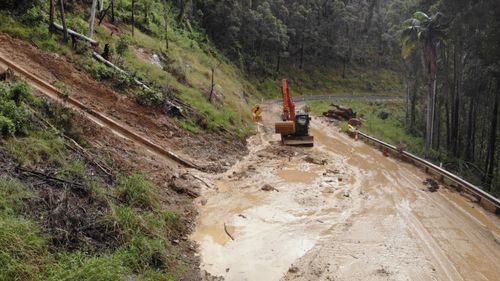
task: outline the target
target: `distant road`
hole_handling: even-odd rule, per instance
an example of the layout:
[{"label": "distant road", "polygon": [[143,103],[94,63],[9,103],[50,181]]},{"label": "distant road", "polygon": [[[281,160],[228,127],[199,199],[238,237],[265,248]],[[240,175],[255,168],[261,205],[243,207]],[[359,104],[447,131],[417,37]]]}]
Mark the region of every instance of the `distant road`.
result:
[{"label": "distant road", "polygon": [[[323,101],[346,100],[353,100],[376,101],[392,101],[399,102],[405,101],[406,97],[402,96],[367,96],[369,95],[364,96],[360,95],[361,96],[355,95],[342,96],[334,95],[324,95],[320,96],[298,96],[293,98],[295,102],[318,101]],[[281,100],[276,100],[277,102],[281,102]]]}]

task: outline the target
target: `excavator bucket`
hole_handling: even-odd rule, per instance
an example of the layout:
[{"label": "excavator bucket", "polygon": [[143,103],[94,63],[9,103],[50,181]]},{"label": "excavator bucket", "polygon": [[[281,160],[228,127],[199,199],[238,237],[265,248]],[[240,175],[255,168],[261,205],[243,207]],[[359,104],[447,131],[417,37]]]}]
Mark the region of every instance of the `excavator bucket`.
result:
[{"label": "excavator bucket", "polygon": [[291,121],[282,121],[280,122],[276,122],[275,125],[275,132],[279,134],[286,135],[294,134],[296,131],[295,126],[295,122]]},{"label": "excavator bucket", "polygon": [[284,145],[293,146],[301,146],[310,147],[314,146],[314,137],[312,136],[286,136],[282,135],[282,142]]}]

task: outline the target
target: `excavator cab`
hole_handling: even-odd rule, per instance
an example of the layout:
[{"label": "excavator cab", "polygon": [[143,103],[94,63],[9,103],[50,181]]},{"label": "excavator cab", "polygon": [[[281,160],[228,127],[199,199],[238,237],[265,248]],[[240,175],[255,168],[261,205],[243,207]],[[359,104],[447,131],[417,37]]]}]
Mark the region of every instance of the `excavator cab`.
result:
[{"label": "excavator cab", "polygon": [[309,125],[311,118],[308,114],[297,114],[296,117],[296,125],[295,123],[296,130],[296,134],[302,136],[308,136],[309,134]]}]

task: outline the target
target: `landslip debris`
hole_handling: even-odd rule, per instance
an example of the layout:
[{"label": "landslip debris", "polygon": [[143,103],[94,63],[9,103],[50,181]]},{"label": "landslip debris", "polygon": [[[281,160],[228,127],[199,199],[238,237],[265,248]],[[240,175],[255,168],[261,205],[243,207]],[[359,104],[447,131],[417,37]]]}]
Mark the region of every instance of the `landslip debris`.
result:
[{"label": "landslip debris", "polygon": [[261,189],[261,190],[266,191],[274,191],[279,192],[279,190],[268,184],[266,184],[262,186]]},{"label": "landslip debris", "polygon": [[439,188],[439,184],[434,180],[430,178],[428,178],[422,183],[427,186],[428,190],[428,191],[432,192],[436,192]]}]

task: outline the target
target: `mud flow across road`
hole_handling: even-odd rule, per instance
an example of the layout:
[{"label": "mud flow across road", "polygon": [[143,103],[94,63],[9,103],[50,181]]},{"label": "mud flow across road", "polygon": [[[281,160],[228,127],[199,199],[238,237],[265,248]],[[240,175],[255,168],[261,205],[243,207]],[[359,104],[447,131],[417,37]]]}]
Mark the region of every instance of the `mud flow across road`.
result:
[{"label": "mud flow across road", "polygon": [[214,276],[220,276],[227,280],[469,280],[500,280],[500,222],[498,217],[488,213],[453,190],[443,187],[431,194],[423,184],[428,176],[415,167],[384,156],[378,151],[361,142],[353,141],[319,119],[312,122],[312,132],[316,140],[315,148],[298,148],[280,147],[272,127],[280,108],[268,106],[258,135],[249,139],[249,155],[224,174],[215,176],[205,175],[208,185],[198,203],[200,215],[193,239],[199,243],[203,270]]}]

